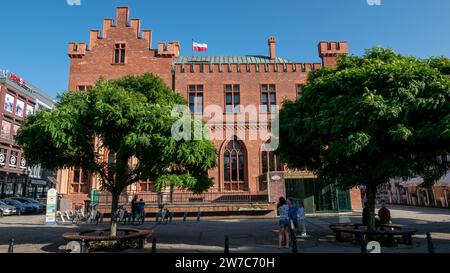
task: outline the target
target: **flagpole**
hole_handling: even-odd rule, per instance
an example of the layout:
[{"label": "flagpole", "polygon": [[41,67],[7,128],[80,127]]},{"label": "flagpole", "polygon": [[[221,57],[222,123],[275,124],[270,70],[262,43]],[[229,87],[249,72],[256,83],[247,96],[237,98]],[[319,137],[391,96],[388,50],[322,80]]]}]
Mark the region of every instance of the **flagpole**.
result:
[{"label": "flagpole", "polygon": [[192,57],[194,57],[194,40],[192,37],[192,43],[191,47],[192,53]]}]

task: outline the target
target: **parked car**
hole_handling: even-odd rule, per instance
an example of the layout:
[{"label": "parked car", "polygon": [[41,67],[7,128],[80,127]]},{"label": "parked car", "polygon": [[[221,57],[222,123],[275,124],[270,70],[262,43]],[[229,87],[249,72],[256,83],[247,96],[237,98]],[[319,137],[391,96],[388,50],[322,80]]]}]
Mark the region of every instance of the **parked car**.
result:
[{"label": "parked car", "polygon": [[35,211],[35,206],[23,203],[13,199],[7,199],[3,200],[0,200],[10,206],[12,206],[19,210],[20,214],[33,214]]},{"label": "parked car", "polygon": [[4,216],[14,215],[18,214],[18,209],[17,211],[16,207],[8,205],[5,203],[0,201],[0,214]]},{"label": "parked car", "polygon": [[36,213],[43,213],[45,209],[45,205],[41,203],[37,200],[31,198],[25,197],[14,197],[10,199],[13,199],[23,203],[33,205],[34,208]]}]

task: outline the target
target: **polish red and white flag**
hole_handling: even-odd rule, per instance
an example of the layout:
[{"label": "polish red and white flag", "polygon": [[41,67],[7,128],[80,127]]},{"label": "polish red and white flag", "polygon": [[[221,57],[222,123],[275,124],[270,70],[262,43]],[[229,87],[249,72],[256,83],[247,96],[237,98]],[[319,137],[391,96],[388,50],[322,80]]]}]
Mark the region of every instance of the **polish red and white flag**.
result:
[{"label": "polish red and white flag", "polygon": [[194,42],[193,42],[193,47],[194,51],[207,51],[208,46],[209,45],[200,43]]}]

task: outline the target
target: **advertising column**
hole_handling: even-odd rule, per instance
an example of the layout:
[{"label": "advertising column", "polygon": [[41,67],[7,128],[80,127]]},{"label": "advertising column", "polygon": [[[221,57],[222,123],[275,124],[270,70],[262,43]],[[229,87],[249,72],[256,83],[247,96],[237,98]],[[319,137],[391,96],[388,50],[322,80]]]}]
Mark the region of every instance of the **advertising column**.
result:
[{"label": "advertising column", "polygon": [[48,189],[47,199],[46,218],[46,219],[45,223],[48,225],[55,225],[56,223],[56,215],[57,197],[57,193],[56,189],[50,189],[49,191]]}]

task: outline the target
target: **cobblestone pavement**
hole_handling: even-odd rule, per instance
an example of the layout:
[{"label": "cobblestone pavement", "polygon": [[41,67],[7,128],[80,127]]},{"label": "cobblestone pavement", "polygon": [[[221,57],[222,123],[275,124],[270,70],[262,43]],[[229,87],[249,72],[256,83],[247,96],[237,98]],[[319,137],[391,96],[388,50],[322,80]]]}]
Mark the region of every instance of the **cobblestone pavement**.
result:
[{"label": "cobblestone pavement", "polygon": [[[291,251],[286,249],[278,249],[277,234],[277,219],[247,218],[237,217],[239,218],[204,218],[198,223],[194,217],[186,222],[178,220],[168,224],[155,225],[154,219],[148,219],[148,223],[141,227],[154,229],[154,235],[157,241],[157,253],[188,253],[223,252],[225,236],[229,236],[230,252],[249,253],[286,253]],[[13,216],[0,218],[0,253],[7,252],[9,242],[11,238],[15,239],[15,252],[24,253],[47,253],[62,252],[65,247],[65,243],[60,236],[65,232],[80,228],[69,224],[53,226],[44,226],[44,216]],[[391,211],[394,223],[411,226],[417,228],[419,232],[413,238],[413,246],[400,246],[381,249],[386,253],[416,253],[427,252],[426,232],[431,232],[437,253],[442,252],[450,253],[450,210],[445,209],[392,206]],[[298,239],[299,252],[310,253],[360,253],[360,247],[350,243],[338,243],[328,227],[330,223],[347,222],[360,222],[360,216],[353,214],[340,216],[316,216],[308,218],[307,227],[309,237]],[[147,244],[144,250],[138,252],[151,252],[151,244]],[[107,223],[98,225],[102,227],[108,227]],[[83,229],[91,226],[82,226]]]}]

